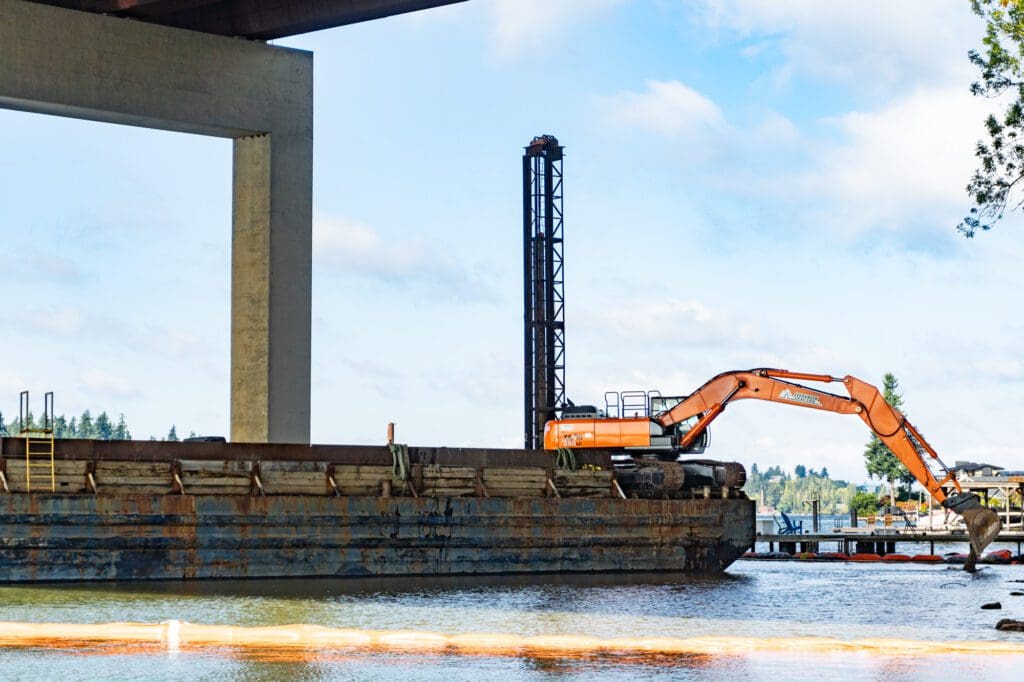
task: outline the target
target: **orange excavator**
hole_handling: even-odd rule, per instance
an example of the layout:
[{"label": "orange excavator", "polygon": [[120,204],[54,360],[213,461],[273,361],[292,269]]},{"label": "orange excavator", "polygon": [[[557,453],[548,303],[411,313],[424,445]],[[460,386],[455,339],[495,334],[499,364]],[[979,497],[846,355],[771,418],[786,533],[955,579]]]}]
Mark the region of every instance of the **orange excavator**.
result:
[{"label": "orange excavator", "polygon": [[[777,369],[763,368],[725,372],[714,377],[690,395],[653,414],[611,418],[593,409],[593,414],[567,413],[567,418],[549,421],[545,426],[544,449],[600,449],[642,460],[674,461],[685,453],[703,450],[707,442],[707,428],[734,400],[755,399],[860,417],[939,503],[963,517],[974,555],[978,555],[998,535],[1002,526],[997,514],[981,504],[978,496],[963,491],[955,476],[916,428],[897,410],[887,403],[876,387],[852,376],[838,378],[828,375],[800,373]],[[803,385],[796,381],[843,384],[850,397],[830,393]],[[935,478],[924,456],[934,459],[945,474],[941,481]]]}]

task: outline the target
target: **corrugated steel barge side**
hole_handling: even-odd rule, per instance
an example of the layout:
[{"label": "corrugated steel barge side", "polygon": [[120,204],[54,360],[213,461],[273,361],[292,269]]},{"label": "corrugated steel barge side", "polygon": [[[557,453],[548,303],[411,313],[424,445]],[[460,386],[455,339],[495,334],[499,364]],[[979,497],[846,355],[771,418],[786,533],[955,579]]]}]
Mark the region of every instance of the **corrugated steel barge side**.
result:
[{"label": "corrugated steel barge side", "polygon": [[603,461],[580,461],[595,468],[577,472],[556,472],[547,452],[411,448],[409,484],[392,477],[390,450],[382,447],[63,441],[58,444],[58,492],[42,491],[23,491],[24,442],[6,438],[0,446],[0,466],[8,492],[0,492],[0,582],[326,576],[487,574],[568,571],[661,571],[720,572],[754,543],[754,504],[737,490],[702,490],[692,499],[620,499]]}]

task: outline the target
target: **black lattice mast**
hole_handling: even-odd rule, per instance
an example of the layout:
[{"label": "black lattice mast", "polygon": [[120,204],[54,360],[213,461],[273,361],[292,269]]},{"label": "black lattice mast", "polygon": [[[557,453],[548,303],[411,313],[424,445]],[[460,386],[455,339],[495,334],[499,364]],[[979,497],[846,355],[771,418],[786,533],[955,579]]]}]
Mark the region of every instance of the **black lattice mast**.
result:
[{"label": "black lattice mast", "polygon": [[562,170],[563,148],[553,135],[537,136],[525,149],[523,160],[524,254],[524,393],[525,448],[531,449],[542,448],[544,424],[557,416],[565,402],[565,377]]}]

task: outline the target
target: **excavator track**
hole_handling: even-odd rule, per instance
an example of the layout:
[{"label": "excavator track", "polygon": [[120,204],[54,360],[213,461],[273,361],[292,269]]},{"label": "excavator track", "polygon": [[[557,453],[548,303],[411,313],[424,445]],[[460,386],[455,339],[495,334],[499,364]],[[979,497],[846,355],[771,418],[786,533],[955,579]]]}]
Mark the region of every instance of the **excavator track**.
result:
[{"label": "excavator track", "polygon": [[645,462],[644,466],[652,466],[658,468],[662,471],[664,478],[663,486],[666,491],[677,491],[683,489],[686,477],[683,467],[679,463],[670,462],[652,461],[650,462]]}]

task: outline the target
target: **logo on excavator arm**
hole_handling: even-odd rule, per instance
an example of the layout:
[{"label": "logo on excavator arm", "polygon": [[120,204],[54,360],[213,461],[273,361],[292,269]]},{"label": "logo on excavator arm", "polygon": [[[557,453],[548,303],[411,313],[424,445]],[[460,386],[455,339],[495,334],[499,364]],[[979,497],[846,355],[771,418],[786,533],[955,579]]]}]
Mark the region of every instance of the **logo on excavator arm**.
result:
[{"label": "logo on excavator arm", "polygon": [[779,393],[779,398],[808,405],[821,407],[822,405],[820,399],[816,396],[809,394],[793,391],[787,388]]}]

